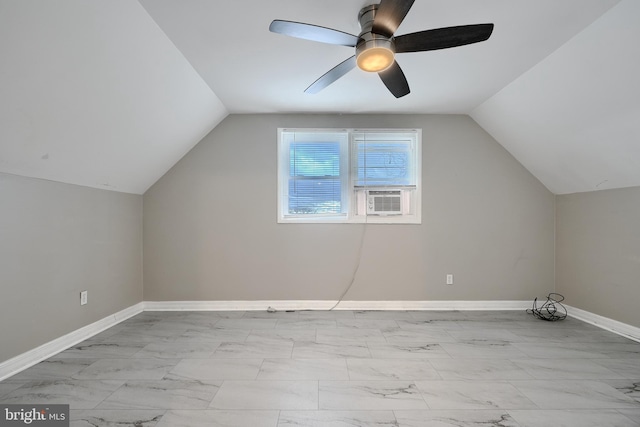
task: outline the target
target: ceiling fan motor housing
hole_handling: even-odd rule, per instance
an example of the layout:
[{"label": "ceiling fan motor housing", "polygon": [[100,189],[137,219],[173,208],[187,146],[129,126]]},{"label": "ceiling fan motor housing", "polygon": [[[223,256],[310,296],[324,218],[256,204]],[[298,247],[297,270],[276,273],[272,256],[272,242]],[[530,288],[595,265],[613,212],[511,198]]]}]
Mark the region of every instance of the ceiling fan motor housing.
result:
[{"label": "ceiling fan motor housing", "polygon": [[377,3],[364,7],[359,13],[358,19],[362,30],[359,36],[359,40],[356,46],[356,57],[358,66],[365,71],[374,72],[379,72],[389,67],[394,62],[395,48],[393,38],[378,34],[372,32],[373,23],[378,7]]}]

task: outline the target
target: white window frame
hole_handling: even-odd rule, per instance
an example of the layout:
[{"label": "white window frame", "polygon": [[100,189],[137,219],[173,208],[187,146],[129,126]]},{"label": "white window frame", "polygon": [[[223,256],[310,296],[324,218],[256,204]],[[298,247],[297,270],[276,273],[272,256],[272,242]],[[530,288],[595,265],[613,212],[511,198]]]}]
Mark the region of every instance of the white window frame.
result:
[{"label": "white window frame", "polygon": [[[354,129],[300,128],[277,128],[277,173],[278,177],[277,190],[277,223],[366,223],[395,224],[421,224],[421,207],[422,178],[421,169],[422,157],[421,153],[422,137],[422,129]],[[294,133],[297,142],[303,141],[309,135],[326,134],[324,135],[340,134],[342,206],[342,212],[338,214],[288,214],[289,201],[288,196],[289,174],[289,145],[292,141]],[[357,144],[364,135],[375,141],[390,135],[397,139],[410,139],[413,150],[412,167],[415,184],[395,186],[356,185],[357,173]],[[402,195],[402,213],[392,215],[367,213],[367,190],[400,190]]]}]

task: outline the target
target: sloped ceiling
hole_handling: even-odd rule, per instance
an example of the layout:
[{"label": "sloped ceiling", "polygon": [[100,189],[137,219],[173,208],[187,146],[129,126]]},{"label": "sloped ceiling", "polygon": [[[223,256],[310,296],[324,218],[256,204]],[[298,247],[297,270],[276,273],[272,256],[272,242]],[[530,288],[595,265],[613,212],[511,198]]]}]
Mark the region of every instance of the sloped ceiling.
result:
[{"label": "sloped ceiling", "polygon": [[169,169],[227,114],[226,108],[136,0],[91,1],[79,0],[45,1],[0,0],[0,171],[8,173],[124,192],[141,194]]},{"label": "sloped ceiling", "polygon": [[118,191],[142,194],[228,113],[279,112],[368,113],[469,113],[552,191],[562,193],[640,184],[638,140],[638,56],[633,42],[640,39],[634,19],[640,16],[637,0],[540,0],[531,2],[507,0],[417,0],[397,34],[454,25],[493,22],[496,28],[488,42],[442,51],[398,55],[398,60],[409,80],[412,94],[397,100],[390,95],[377,76],[354,70],[315,96],[302,91],[319,76],[352,54],[351,49],[285,37],[268,31],[270,20],[283,19],[307,22],[358,34],[357,14],[368,0],[275,1],[163,0],[56,0],[0,0],[0,172],[17,174]]},{"label": "sloped ceiling", "polygon": [[545,185],[556,194],[572,193],[640,185],[640,46],[640,1],[629,0],[621,3],[523,75],[474,110],[471,116],[490,133]]}]

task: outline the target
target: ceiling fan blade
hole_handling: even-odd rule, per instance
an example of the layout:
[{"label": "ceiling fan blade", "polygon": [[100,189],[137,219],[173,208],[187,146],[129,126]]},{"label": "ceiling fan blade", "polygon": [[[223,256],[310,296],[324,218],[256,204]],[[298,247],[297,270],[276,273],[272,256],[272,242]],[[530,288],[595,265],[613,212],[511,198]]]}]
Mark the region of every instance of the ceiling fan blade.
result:
[{"label": "ceiling fan blade", "polygon": [[378,73],[378,74],[383,82],[392,94],[397,98],[402,97],[410,93],[409,85],[402,70],[395,60],[394,63],[387,69]]},{"label": "ceiling fan blade", "polygon": [[269,30],[272,32],[303,39],[325,43],[344,46],[355,47],[358,41],[358,37],[354,35],[333,29],[309,24],[290,21],[274,20],[270,25]]},{"label": "ceiling fan blade", "polygon": [[353,69],[356,65],[356,59],[355,55],[354,55],[336,66],[322,76],[306,89],[305,88],[305,93],[313,94],[317,93],[331,84],[340,78]]},{"label": "ceiling fan blade", "polygon": [[460,46],[485,41],[491,36],[494,24],[476,24],[472,25],[450,27],[428,30],[394,37],[396,53],[416,52],[442,49]]},{"label": "ceiling fan blade", "polygon": [[375,15],[372,30],[373,33],[384,35],[390,37],[393,35],[402,22],[412,6],[415,0],[382,0],[379,5]]}]

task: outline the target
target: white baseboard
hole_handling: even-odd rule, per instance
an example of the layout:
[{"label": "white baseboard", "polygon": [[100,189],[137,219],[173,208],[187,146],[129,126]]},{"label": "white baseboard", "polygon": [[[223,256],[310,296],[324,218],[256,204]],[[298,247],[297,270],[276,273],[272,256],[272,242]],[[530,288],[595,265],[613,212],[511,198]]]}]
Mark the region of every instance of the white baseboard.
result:
[{"label": "white baseboard", "polygon": [[[148,301],[142,302],[72,332],[4,362],[0,363],[0,381],[5,379],[105,330],[143,311],[247,311],[266,310],[271,307],[277,310],[329,310],[335,306],[335,310],[456,310],[464,311],[475,310],[524,310],[531,307],[531,301],[348,301],[324,300],[262,300],[260,301]],[[623,323],[570,306],[566,306],[569,317],[570,316],[631,339],[640,342],[640,328]]]},{"label": "white baseboard", "polygon": [[144,306],[145,311],[247,311],[266,310],[270,307],[280,311],[289,310],[328,310],[333,308],[337,310],[524,310],[531,307],[531,301],[345,301],[327,300],[262,300],[260,301],[145,301]]},{"label": "white baseboard", "polygon": [[270,307],[280,310],[327,310],[333,307],[339,301],[283,300],[278,301],[273,300],[245,301],[240,301],[144,301],[144,311],[255,311],[266,310]]},{"label": "white baseboard", "polygon": [[139,303],[67,334],[44,344],[38,347],[6,361],[0,363],[0,381],[16,374],[52,356],[97,334],[143,311],[144,307],[144,303]]},{"label": "white baseboard", "polygon": [[343,301],[335,308],[341,310],[411,310],[420,311],[424,310],[445,311],[457,310],[464,311],[503,310],[524,310],[530,307],[531,303],[527,301]]},{"label": "white baseboard", "polygon": [[[145,301],[144,306],[145,311],[247,311],[266,310],[270,307],[280,311],[289,310],[355,310],[458,310],[462,311],[503,310],[525,310],[531,308],[532,301],[513,301],[348,301],[324,300],[262,300],[260,301]],[[566,305],[569,316],[589,323],[609,331],[640,342],[640,328],[636,327]]]},{"label": "white baseboard", "polygon": [[574,307],[566,305],[568,315],[577,319],[609,331],[633,340],[639,342],[640,342],[640,328],[624,323],[602,316]]}]

